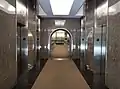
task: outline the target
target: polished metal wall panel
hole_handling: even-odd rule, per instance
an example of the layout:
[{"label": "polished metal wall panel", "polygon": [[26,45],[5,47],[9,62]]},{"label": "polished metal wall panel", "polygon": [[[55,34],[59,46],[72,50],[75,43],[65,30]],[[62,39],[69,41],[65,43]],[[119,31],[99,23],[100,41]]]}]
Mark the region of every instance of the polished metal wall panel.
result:
[{"label": "polished metal wall panel", "polygon": [[[102,2],[103,3],[96,6],[98,7],[96,7],[94,12],[95,14],[94,13],[95,17],[95,21],[94,28],[95,26],[94,35],[94,66],[96,74],[95,76],[96,80],[95,78],[95,84],[97,86],[101,85],[101,88],[103,88],[105,83],[105,63],[107,59],[106,58],[107,53],[106,52],[106,44],[107,40],[106,42],[107,32],[107,21],[108,5],[108,1],[106,0]],[[96,83],[98,81],[100,82]]]},{"label": "polished metal wall panel", "polygon": [[41,46],[40,51],[40,57],[43,58],[48,58],[49,54],[48,56],[48,42],[49,38],[48,31],[47,29],[41,29],[40,34],[40,48]]},{"label": "polished metal wall panel", "polygon": [[35,45],[34,40],[35,40],[33,36],[33,35],[29,30],[28,34],[32,34],[31,36],[28,36],[28,64],[32,66],[34,65],[35,57],[36,59],[35,52]]},{"label": "polished metal wall panel", "polygon": [[102,54],[102,46],[101,48],[102,41],[101,37],[102,31],[101,32],[102,28],[101,27],[97,27],[99,28],[96,28],[94,35],[94,70],[98,73],[102,72],[100,70],[101,62],[100,64],[101,58],[101,54],[102,56],[101,52]]},{"label": "polished metal wall panel", "polygon": [[73,29],[72,33],[73,37],[73,50],[72,55],[72,59],[76,59],[77,57],[77,42],[76,35],[77,37],[76,29]]},{"label": "polished metal wall panel", "polygon": [[[107,47],[106,48],[107,38],[106,40],[107,34],[107,26],[108,22],[107,24],[108,20],[108,16],[107,18],[108,12],[108,2],[109,1],[105,0],[103,3],[98,6],[95,10],[95,16],[96,14],[95,19],[95,29],[96,27],[95,31],[95,35],[96,35],[100,35],[98,37],[99,38],[96,38],[96,36],[95,37],[96,39],[94,39],[94,44],[95,44],[94,51],[94,60],[98,60],[98,64],[99,63],[97,67],[99,68],[99,71],[96,72],[100,73],[100,79],[104,84],[105,82],[105,64],[107,63],[105,63],[107,59],[106,55],[107,55],[106,51]],[[99,52],[97,55],[97,51],[99,51]],[[97,43],[95,40],[97,39],[97,41]],[[98,41],[98,39],[99,39],[101,40]]]},{"label": "polished metal wall panel", "polygon": [[29,2],[28,8],[29,6],[28,11],[28,64],[32,66],[34,65],[37,58],[36,57],[37,43],[37,35],[38,37],[37,32],[39,32],[39,28],[37,28],[37,23],[38,25],[37,21],[36,12],[35,12],[33,7],[31,6],[33,6],[31,1],[31,3]]},{"label": "polished metal wall panel", "polygon": [[38,19],[38,17],[36,18],[37,22],[37,27],[35,32],[35,36],[34,39],[35,37],[34,43],[35,41],[35,52],[36,50],[35,54],[36,58],[35,65],[38,67],[35,67],[39,70],[41,65],[39,64],[41,63],[40,56],[40,52],[41,48],[40,44],[41,36],[40,38],[41,33],[40,35],[41,29],[40,30],[41,23],[41,19]]},{"label": "polished metal wall panel", "polygon": [[81,55],[84,62],[84,65],[83,65],[85,68],[85,65],[89,65],[91,69],[94,69],[93,64],[94,64],[93,57],[94,49],[93,51],[94,45],[93,40],[94,42],[93,38],[94,40],[94,10],[96,3],[95,5],[95,0],[90,0],[92,1],[86,1],[86,3],[84,5],[84,12],[85,18],[84,18],[82,23],[80,24],[84,24],[83,25],[81,29],[81,51],[82,55]]},{"label": "polished metal wall panel", "polygon": [[17,58],[17,72],[18,70],[17,75],[18,80],[17,83],[18,84],[17,88],[23,88],[27,86],[27,78],[28,64],[28,40],[27,39],[28,31],[25,27],[21,27],[18,25],[17,24],[18,28],[17,30],[19,33],[17,34],[19,34],[17,38],[18,38],[17,41],[18,45],[17,43],[18,46],[16,47],[20,47],[16,49],[18,49]]},{"label": "polished metal wall panel", "polygon": [[[107,58],[107,50],[106,52],[107,48],[106,45],[107,41],[106,36],[107,38],[107,25],[108,17],[107,19],[108,7],[108,1],[106,0],[102,1],[98,0],[90,0],[92,1],[87,1],[85,5],[86,9],[85,10],[85,34],[84,39],[85,37],[85,42],[86,48],[84,57],[85,63],[85,64],[89,65],[92,70],[93,70],[94,76],[94,82],[93,87],[96,89],[101,88],[99,89],[103,89],[104,84],[105,80],[105,66]],[[101,85],[101,87],[97,87],[100,85]]]},{"label": "polished metal wall panel", "polygon": [[80,53],[81,59],[80,66],[81,70],[84,70],[84,66],[86,62],[85,61],[86,56],[85,58],[86,52],[86,45],[85,36],[86,38],[85,33],[86,33],[85,30],[86,32],[85,27],[85,19],[82,19],[81,22],[81,32],[80,30],[81,34],[81,35],[80,39],[81,38],[80,42],[81,40],[80,45]]},{"label": "polished metal wall panel", "polygon": [[77,54],[77,58],[80,59],[80,50],[81,38],[81,29],[80,29],[75,32],[77,33],[76,36],[77,41],[76,44]]},{"label": "polished metal wall panel", "polygon": [[93,60],[93,56],[94,52],[93,48],[94,46],[93,42],[94,40],[93,41],[94,37],[93,35],[95,34],[93,34],[94,30],[94,27],[91,26],[91,28],[87,28],[88,32],[89,32],[86,39],[86,64],[90,65],[91,68],[94,69],[94,65],[93,62],[94,64]]},{"label": "polished metal wall panel", "polygon": [[23,89],[27,87],[28,81],[28,75],[27,77],[28,69],[28,7],[27,9],[28,5],[27,1],[23,2],[22,0],[16,0],[16,8],[17,20],[16,24],[17,22],[17,35],[18,33],[17,38],[18,38],[17,41],[17,50],[18,48],[17,52],[18,50],[17,57],[17,86],[15,86],[19,89],[19,88],[23,88]]},{"label": "polished metal wall panel", "polygon": [[24,0],[16,0],[16,6],[17,18],[17,22],[23,24],[21,25],[26,25],[27,24],[26,21],[28,19],[26,15],[28,14],[27,4],[27,0],[23,1]]},{"label": "polished metal wall panel", "polygon": [[94,35],[93,37],[94,33],[94,10],[96,3],[95,5],[95,0],[92,0],[86,3],[86,8],[85,12],[86,10],[85,15],[86,15],[85,24],[85,35],[86,39],[85,37],[86,43],[86,56],[85,54],[86,58],[85,61],[86,59],[86,64],[90,65],[91,68],[94,69],[93,63],[94,65],[93,57],[94,49],[93,51],[94,47],[93,40],[94,42],[93,38],[94,40]]}]

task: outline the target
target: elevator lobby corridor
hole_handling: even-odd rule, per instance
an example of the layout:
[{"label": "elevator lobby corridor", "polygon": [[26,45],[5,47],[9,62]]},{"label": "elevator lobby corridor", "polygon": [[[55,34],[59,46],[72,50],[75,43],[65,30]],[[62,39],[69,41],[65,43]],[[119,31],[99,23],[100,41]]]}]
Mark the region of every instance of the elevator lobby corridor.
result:
[{"label": "elevator lobby corridor", "polygon": [[0,0],[0,89],[120,89],[120,27],[120,0]]}]

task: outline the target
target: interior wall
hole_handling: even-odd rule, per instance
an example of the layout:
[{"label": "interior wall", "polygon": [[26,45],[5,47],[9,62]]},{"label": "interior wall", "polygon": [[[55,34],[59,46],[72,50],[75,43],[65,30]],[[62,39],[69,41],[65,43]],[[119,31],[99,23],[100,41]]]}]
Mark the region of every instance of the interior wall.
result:
[{"label": "interior wall", "polygon": [[0,36],[1,41],[0,44],[0,88],[3,89],[8,89],[12,88],[15,84],[17,77],[17,64],[16,60],[17,62],[16,55],[16,15],[14,14],[9,14],[4,12],[0,10],[0,31],[1,29]]},{"label": "interior wall", "polygon": [[[55,20],[57,19],[54,19],[50,18],[52,19],[48,18],[43,18],[41,21],[41,33],[40,31],[41,35],[40,33],[40,39],[41,43],[40,43],[42,48],[41,49],[41,56],[44,56],[42,55],[47,56],[48,56],[48,53],[46,52],[49,52],[44,50],[44,46],[47,46],[48,44],[48,39],[50,34],[54,29],[59,28],[65,28],[69,30],[73,36],[73,43],[75,46],[74,51],[77,51],[78,50],[77,47],[78,49],[77,44],[78,44],[80,39],[79,36],[81,34],[77,34],[80,33],[80,20],[78,19],[65,19],[66,21],[65,25],[61,27],[58,26],[57,28],[55,25]],[[76,57],[77,59],[79,54],[73,54],[73,58],[75,58]],[[44,53],[45,52],[47,53]]]},{"label": "interior wall", "polygon": [[94,47],[93,39],[94,35],[93,37],[94,29],[95,18],[94,11],[96,6],[95,1],[96,0],[90,0],[92,1],[88,1],[86,4],[85,13],[86,18],[84,24],[85,22],[85,28],[82,28],[83,30],[82,34],[83,38],[82,36],[83,40],[82,41],[86,43],[82,45],[86,45],[87,46],[86,53],[83,55],[85,55],[84,59],[86,63],[84,63],[90,65],[90,67],[94,69],[93,65],[94,63],[93,59],[92,61],[93,57]]},{"label": "interior wall", "polygon": [[[120,50],[120,10],[119,5],[120,7],[120,1],[118,0],[108,0],[109,2],[109,10],[108,25],[109,25],[108,30],[108,40],[109,38],[108,43],[108,56],[106,72],[107,72],[106,78],[106,82],[110,89],[120,89],[120,81],[119,83],[120,79],[119,75],[120,73],[120,58],[119,60],[120,56],[119,54]],[[110,10],[112,9],[113,11]]]}]

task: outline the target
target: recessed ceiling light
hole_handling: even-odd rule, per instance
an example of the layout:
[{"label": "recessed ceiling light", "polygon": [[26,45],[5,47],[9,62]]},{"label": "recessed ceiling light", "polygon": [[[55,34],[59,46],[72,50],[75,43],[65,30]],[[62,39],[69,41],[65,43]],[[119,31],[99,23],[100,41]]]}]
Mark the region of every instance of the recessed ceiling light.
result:
[{"label": "recessed ceiling light", "polygon": [[64,26],[65,22],[67,21],[65,20],[55,20],[55,26]]},{"label": "recessed ceiling light", "polygon": [[69,15],[71,9],[73,4],[74,0],[50,0],[51,7],[52,9],[53,15]]}]

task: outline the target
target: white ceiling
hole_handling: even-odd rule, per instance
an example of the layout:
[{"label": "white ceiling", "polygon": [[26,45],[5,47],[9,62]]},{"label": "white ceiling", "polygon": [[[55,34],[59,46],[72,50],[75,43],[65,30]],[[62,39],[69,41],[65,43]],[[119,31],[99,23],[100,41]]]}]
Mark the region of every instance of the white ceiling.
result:
[{"label": "white ceiling", "polygon": [[50,3],[53,15],[69,15],[71,8],[74,2],[74,0],[50,0]]},{"label": "white ceiling", "polygon": [[[70,9],[69,15],[57,15],[56,17],[79,17],[83,16],[83,6],[84,0],[74,0],[73,5],[72,3],[71,11]],[[54,14],[53,16],[53,12],[51,7],[50,0],[38,0],[39,10],[38,9],[39,13],[37,13],[41,16],[46,17],[55,17],[55,16]],[[64,0],[62,0],[62,1],[63,1]],[[61,6],[62,8],[62,5]]]}]

